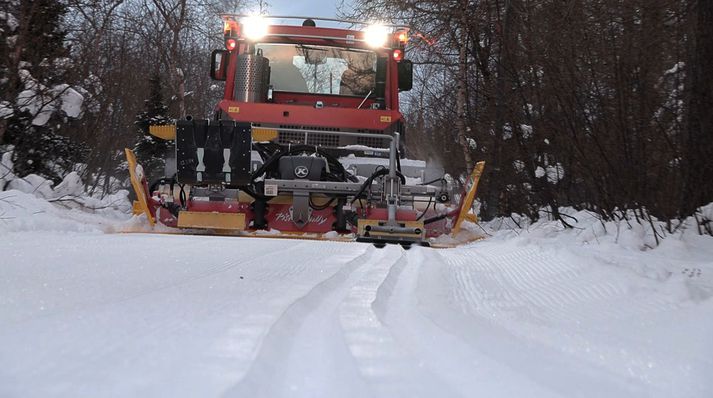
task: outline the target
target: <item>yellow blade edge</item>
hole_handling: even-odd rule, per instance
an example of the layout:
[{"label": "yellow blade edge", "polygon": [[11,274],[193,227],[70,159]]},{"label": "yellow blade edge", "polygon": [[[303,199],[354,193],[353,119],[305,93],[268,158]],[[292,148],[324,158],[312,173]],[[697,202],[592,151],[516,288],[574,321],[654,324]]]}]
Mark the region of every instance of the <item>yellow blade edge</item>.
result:
[{"label": "yellow blade edge", "polygon": [[477,219],[475,215],[469,213],[476,195],[479,182],[481,176],[485,165],[485,161],[479,161],[476,165],[471,174],[470,179],[472,179],[472,183],[464,199],[461,204],[459,215],[452,230],[451,235],[455,235],[459,233],[463,222],[466,219],[472,222],[477,222]]},{"label": "yellow blade edge", "polygon": [[125,153],[127,158],[131,184],[136,194],[138,203],[138,209],[146,215],[151,227],[156,223],[150,212],[147,201],[147,196],[142,182],[137,173],[137,166],[138,164],[134,153],[131,149],[125,148]]}]

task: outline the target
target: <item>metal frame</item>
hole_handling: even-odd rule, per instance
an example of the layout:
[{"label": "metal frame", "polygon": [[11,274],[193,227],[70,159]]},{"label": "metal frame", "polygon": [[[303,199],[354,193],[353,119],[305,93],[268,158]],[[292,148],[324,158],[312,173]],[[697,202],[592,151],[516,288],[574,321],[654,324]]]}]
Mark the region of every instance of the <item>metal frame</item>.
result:
[{"label": "metal frame", "polygon": [[[401,200],[401,190],[403,187],[399,178],[396,173],[396,159],[400,138],[400,134],[397,132],[392,135],[383,135],[384,139],[390,140],[388,174],[385,178],[384,191],[387,207],[387,218],[385,227],[392,231],[399,226],[396,218],[397,210]],[[363,185],[358,183],[314,182],[309,182],[301,184],[286,180],[266,180],[266,182],[275,181],[283,186],[283,189],[302,195],[306,192],[353,193],[357,191],[352,188],[359,189]],[[322,133],[338,135],[359,136],[370,136],[369,134],[361,133],[333,132],[327,131]],[[428,195],[429,191],[422,193]],[[435,189],[433,193],[435,196]]]},{"label": "metal frame", "polygon": [[[341,194],[348,195],[357,193],[361,187],[363,183],[323,181],[297,180],[271,179],[265,179],[265,184],[277,185],[278,191],[295,192],[307,192],[337,194]],[[435,187],[428,185],[401,185],[401,192],[402,196],[430,196],[439,193]],[[382,193],[381,189],[378,185],[371,191],[377,193]]]},{"label": "metal frame", "polygon": [[[347,44],[356,43],[367,43],[364,38],[320,35],[312,35],[290,32],[289,34],[269,33],[264,36],[266,38],[282,38],[286,37],[307,39],[326,40],[346,42]],[[342,23],[352,25],[369,26],[375,24],[372,22],[368,22],[353,20],[330,18],[314,17],[292,16],[273,16],[265,15],[260,17],[273,20],[277,19],[300,20],[310,19],[314,21],[321,21]],[[242,14],[219,14],[223,20],[229,20],[237,22],[242,18],[252,17],[252,15]],[[395,31],[398,29],[404,30],[407,32],[411,30],[407,25],[394,24],[387,24],[379,23],[380,25],[391,28]],[[243,42],[251,42],[243,37],[239,37],[237,40]],[[339,29],[346,30],[342,28],[318,27],[324,29]],[[296,27],[299,25],[281,25],[275,24],[274,26],[292,26]],[[382,49],[392,49],[383,45]],[[345,29],[349,31],[354,29]]]},{"label": "metal frame", "polygon": [[[278,19],[299,20],[303,21],[309,19],[316,21],[334,22],[355,25],[360,25],[367,26],[372,25],[376,22],[369,22],[354,20],[334,18],[301,16],[283,16],[261,15],[260,17],[267,19]],[[219,15],[223,19],[229,18],[237,22],[239,18],[244,18],[251,17],[254,15],[244,14],[223,13]],[[380,25],[388,27],[410,30],[409,26],[401,24],[392,24],[380,23]]]}]

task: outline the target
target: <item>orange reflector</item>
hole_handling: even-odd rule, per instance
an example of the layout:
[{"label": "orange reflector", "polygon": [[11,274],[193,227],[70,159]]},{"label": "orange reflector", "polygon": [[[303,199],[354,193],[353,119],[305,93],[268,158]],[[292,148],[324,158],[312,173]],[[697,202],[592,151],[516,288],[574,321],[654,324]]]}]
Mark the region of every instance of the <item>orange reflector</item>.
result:
[{"label": "orange reflector", "polygon": [[397,33],[397,39],[400,43],[405,44],[408,42],[408,33],[404,31],[402,31]]},{"label": "orange reflector", "polygon": [[277,130],[273,129],[260,128],[252,127],[252,139],[256,142],[260,142],[271,141],[278,138],[279,134]]}]

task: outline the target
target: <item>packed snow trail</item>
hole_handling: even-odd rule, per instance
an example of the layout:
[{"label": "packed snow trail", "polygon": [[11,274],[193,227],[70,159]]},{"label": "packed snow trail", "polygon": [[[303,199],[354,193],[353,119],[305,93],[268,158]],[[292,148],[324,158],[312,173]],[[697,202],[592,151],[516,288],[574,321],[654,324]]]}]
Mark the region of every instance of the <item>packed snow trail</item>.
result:
[{"label": "packed snow trail", "polygon": [[[445,250],[391,246],[381,250],[367,244],[244,238],[163,235],[37,232],[9,232],[0,241],[0,397],[97,397],[130,396],[215,397],[468,397],[472,396],[585,397],[713,397],[713,309],[711,276],[713,265],[702,257],[675,259],[649,254],[616,253],[594,246],[564,246],[520,239],[483,241],[462,248]],[[694,279],[674,270],[699,270]]]}]

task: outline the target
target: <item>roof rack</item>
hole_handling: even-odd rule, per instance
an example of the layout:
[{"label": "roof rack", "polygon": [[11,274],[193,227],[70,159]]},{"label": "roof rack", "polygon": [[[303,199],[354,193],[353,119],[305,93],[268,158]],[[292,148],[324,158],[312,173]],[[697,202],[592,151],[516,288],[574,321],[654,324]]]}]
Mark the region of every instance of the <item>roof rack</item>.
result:
[{"label": "roof rack", "polygon": [[[318,17],[296,16],[284,16],[262,15],[260,17],[267,19],[276,19],[299,20],[303,21],[309,19],[316,21],[334,22],[355,25],[369,26],[378,22],[369,22],[345,19]],[[232,20],[236,21],[241,18],[247,18],[255,15],[243,14],[228,14],[226,13],[219,16],[224,20]],[[408,25],[398,24],[377,23],[383,26],[398,29],[409,29]]]}]

